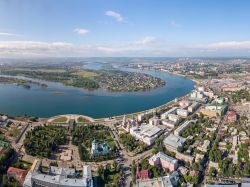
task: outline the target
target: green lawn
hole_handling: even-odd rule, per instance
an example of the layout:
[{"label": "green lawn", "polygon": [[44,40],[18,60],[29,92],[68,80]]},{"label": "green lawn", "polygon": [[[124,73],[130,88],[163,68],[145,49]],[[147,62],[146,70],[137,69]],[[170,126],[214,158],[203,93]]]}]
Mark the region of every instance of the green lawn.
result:
[{"label": "green lawn", "polygon": [[11,137],[16,137],[20,135],[21,131],[22,130],[20,130],[16,127],[14,127],[10,129],[9,134]]},{"label": "green lawn", "polygon": [[32,165],[33,164],[22,160],[17,160],[16,162],[12,164],[13,167],[21,169],[28,170],[31,168]]},{"label": "green lawn", "polygon": [[56,123],[66,123],[67,121],[67,117],[59,117],[55,119],[51,122]]},{"label": "green lawn", "polygon": [[35,72],[33,71],[38,72],[54,73],[63,73],[66,71],[63,69],[53,69],[39,68],[15,68],[12,70],[19,71],[30,71]]},{"label": "green lawn", "polygon": [[98,76],[98,74],[94,72],[90,71],[81,71],[76,73],[74,73],[81,77],[88,78]]},{"label": "green lawn", "polygon": [[89,122],[89,120],[87,120],[87,119],[83,117],[79,117],[77,120],[78,123],[82,123]]}]

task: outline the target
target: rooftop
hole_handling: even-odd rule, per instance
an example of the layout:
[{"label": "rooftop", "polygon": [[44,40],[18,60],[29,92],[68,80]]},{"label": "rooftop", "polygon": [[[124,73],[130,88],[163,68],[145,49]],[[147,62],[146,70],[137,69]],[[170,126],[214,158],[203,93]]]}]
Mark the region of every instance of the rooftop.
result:
[{"label": "rooftop", "polygon": [[63,168],[52,166],[50,168],[48,173],[42,173],[39,169],[41,164],[41,160],[35,160],[27,176],[26,176],[24,184],[31,187],[31,180],[39,181],[39,183],[46,185],[46,186],[50,184],[55,184],[59,186],[63,186],[82,187],[92,187],[93,185],[92,181],[91,168],[90,166],[84,166],[83,169],[83,176],[80,178],[76,178],[75,175],[76,171],[75,169],[67,168]]},{"label": "rooftop", "polygon": [[23,183],[28,172],[27,170],[19,169],[20,168],[9,167],[7,173],[7,174],[12,175],[14,175],[18,181],[21,181],[19,182]]},{"label": "rooftop", "polygon": [[186,139],[181,137],[177,135],[170,134],[169,136],[165,138],[163,142],[165,146],[166,145],[176,148],[174,149],[176,149],[180,146],[181,146],[185,143]]},{"label": "rooftop", "polygon": [[170,163],[173,163],[174,164],[178,162],[176,159],[171,157],[167,155],[162,152],[158,152],[158,153],[149,158],[150,161],[151,159],[154,163],[158,158],[160,158]]}]

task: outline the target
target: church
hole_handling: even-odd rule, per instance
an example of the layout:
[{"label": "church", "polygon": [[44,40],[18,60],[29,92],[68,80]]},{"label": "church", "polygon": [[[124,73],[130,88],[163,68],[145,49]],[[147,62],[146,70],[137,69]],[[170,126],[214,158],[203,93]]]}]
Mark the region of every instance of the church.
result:
[{"label": "church", "polygon": [[100,144],[94,139],[92,142],[91,153],[93,156],[97,155],[101,155],[108,154],[109,152],[109,147],[107,143]]}]

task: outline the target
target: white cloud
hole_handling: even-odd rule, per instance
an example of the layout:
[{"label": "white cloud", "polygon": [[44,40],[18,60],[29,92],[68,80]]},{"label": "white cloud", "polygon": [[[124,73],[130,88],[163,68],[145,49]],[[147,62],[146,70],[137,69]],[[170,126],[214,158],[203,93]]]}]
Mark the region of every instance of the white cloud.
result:
[{"label": "white cloud", "polygon": [[30,41],[0,41],[0,56],[3,57],[75,57],[87,57],[94,56],[98,57],[111,56],[235,56],[240,55],[245,56],[249,56],[250,45],[250,41],[226,41],[211,43],[204,44],[184,45],[172,45],[160,40],[156,42],[154,37],[150,36],[146,36],[141,40],[135,41],[114,43],[96,44],[75,44],[63,42],[52,42]]},{"label": "white cloud", "polygon": [[140,40],[135,43],[145,45],[153,43],[156,41],[156,38],[151,36],[146,36],[141,40]]},{"label": "white cloud", "polygon": [[109,10],[110,11],[106,11],[105,15],[113,18],[117,21],[120,22],[124,21],[124,19],[120,13]]},{"label": "white cloud", "polygon": [[250,49],[250,40],[248,41],[227,41],[219,42],[204,44],[199,44],[194,46],[194,48],[211,49]]},{"label": "white cloud", "polygon": [[173,28],[178,28],[182,27],[182,25],[173,20],[170,22],[170,26],[175,27]]},{"label": "white cloud", "polygon": [[0,36],[20,36],[18,34],[5,32],[0,32]]},{"label": "white cloud", "polygon": [[86,29],[82,28],[75,28],[74,31],[75,32],[82,35],[89,33],[90,31]]}]

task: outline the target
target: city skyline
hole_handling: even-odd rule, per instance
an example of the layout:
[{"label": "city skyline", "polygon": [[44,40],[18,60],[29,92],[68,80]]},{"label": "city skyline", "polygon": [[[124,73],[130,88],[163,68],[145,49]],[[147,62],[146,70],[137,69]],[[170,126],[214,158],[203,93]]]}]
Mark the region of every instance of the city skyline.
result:
[{"label": "city skyline", "polygon": [[248,32],[249,28],[247,21],[250,16],[248,9],[250,2],[233,0],[227,1],[210,1],[202,2],[194,0],[188,2],[182,1],[113,1],[102,1],[98,0],[90,1],[78,1],[70,2],[66,0],[58,1],[32,1],[28,0],[23,2],[13,1],[0,1],[0,55],[3,57],[124,57],[193,57],[197,56],[202,57],[217,57],[221,56],[226,57],[249,57],[250,45],[250,41]]}]

